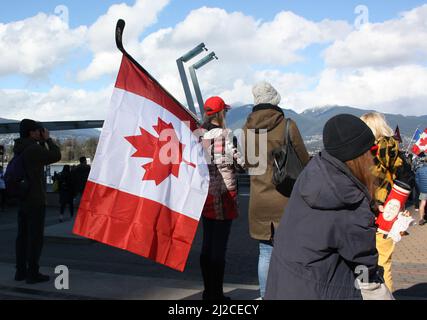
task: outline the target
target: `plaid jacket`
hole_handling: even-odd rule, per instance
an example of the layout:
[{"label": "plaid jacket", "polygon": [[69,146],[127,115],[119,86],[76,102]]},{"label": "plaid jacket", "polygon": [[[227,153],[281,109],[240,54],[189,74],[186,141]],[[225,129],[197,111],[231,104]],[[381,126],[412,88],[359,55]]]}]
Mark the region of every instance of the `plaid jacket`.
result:
[{"label": "plaid jacket", "polygon": [[374,159],[375,165],[373,169],[373,173],[378,179],[378,187],[376,190],[376,200],[381,204],[385,202],[389,194],[393,187],[394,182],[398,168],[403,165],[403,161],[399,155],[399,145],[397,141],[392,137],[385,137],[376,141],[378,148]]}]

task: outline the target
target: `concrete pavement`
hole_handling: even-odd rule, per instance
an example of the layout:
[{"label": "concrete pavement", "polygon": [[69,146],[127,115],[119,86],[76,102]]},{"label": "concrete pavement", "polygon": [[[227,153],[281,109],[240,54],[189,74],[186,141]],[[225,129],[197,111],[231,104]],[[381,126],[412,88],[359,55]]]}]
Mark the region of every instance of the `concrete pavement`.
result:
[{"label": "concrete pavement", "polygon": [[[197,232],[185,272],[178,272],[122,250],[77,237],[71,234],[72,222],[58,223],[58,208],[50,207],[47,213],[46,241],[41,263],[43,271],[53,277],[49,283],[28,285],[23,282],[16,282],[12,279],[14,272],[14,241],[16,234],[16,209],[12,208],[5,213],[0,213],[0,299],[148,299],[197,300],[201,298],[202,284],[198,259],[201,247],[201,229]],[[248,189],[240,193],[241,215],[233,224],[229,245],[225,282],[225,292],[235,300],[252,300],[258,298],[257,273],[257,264],[258,244],[248,236],[247,208]],[[427,299],[427,225],[421,227],[417,225],[408,230],[410,234],[397,244],[393,260],[393,271],[395,286],[395,296],[399,299]],[[55,278],[54,267],[58,265],[66,265],[69,269],[69,290],[59,290],[55,288]]]},{"label": "concrete pavement", "polygon": [[[416,225],[408,229],[409,236],[404,237],[397,245],[393,257],[392,271],[395,289],[395,294],[402,299],[421,298],[427,300],[427,225],[422,226]],[[418,218],[418,214],[413,212],[414,217]]]},{"label": "concrete pavement", "polygon": [[[19,282],[14,281],[11,277],[14,272],[14,265],[10,264],[0,263],[0,300],[2,296],[19,299],[79,300],[115,299],[138,300],[200,300],[203,287],[202,283],[198,281],[166,279],[162,279],[155,277],[141,277],[122,274],[116,274],[69,269],[69,289],[59,289],[55,287],[55,283],[61,283],[61,279],[55,280],[60,274],[55,274],[54,269],[44,267],[40,271],[51,276],[51,281],[42,284],[30,285],[26,284],[25,281]],[[253,300],[258,298],[258,287],[254,285],[232,284],[224,284],[224,291],[234,300]]]},{"label": "concrete pavement", "polygon": [[[203,287],[200,274],[199,259],[202,239],[201,228],[197,232],[187,264],[185,272],[181,273],[125,251],[72,235],[72,220],[59,224],[58,207],[49,207],[47,211],[45,234],[45,244],[41,261],[42,272],[49,274],[53,279],[48,283],[32,285],[13,281],[14,269],[14,242],[16,234],[16,208],[9,208],[7,212],[0,215],[0,299],[157,299],[200,300]],[[249,238],[246,214],[242,215],[233,225],[230,237],[224,289],[227,294],[236,300],[252,300],[258,298],[259,294],[257,283],[257,242]],[[70,290],[56,290],[54,283],[54,268],[58,265],[65,265],[69,268],[70,278]],[[242,210],[247,210],[247,189],[241,197]]]}]

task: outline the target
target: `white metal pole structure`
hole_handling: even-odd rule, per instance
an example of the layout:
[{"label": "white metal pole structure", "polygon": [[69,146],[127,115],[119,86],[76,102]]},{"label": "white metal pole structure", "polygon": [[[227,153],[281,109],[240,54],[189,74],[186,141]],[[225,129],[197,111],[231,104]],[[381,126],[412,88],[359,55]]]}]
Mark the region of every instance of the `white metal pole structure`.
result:
[{"label": "white metal pole structure", "polygon": [[204,102],[200,88],[198,80],[196,73],[196,70],[201,68],[205,65],[211,61],[215,59],[218,60],[218,58],[215,53],[216,52],[211,52],[210,54],[200,60],[196,63],[189,67],[189,71],[193,84],[194,89],[198,103],[200,111],[201,116],[202,120],[204,115],[204,110],[203,108]]},{"label": "white metal pole structure", "polygon": [[190,89],[186,73],[184,67],[184,63],[185,63],[192,59],[204,51],[205,51],[209,50],[206,48],[204,43],[202,43],[197,46],[176,60],[177,65],[186,98],[187,99],[188,107],[195,115],[197,113],[196,112],[192,95]]}]

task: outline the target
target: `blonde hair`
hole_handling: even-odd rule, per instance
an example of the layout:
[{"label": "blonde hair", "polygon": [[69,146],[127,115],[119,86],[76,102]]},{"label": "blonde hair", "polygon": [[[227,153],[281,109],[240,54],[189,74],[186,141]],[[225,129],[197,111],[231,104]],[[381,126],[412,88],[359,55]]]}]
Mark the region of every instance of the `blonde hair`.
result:
[{"label": "blonde hair", "polygon": [[391,128],[387,123],[383,114],[376,112],[370,112],[372,113],[367,113],[361,116],[361,120],[365,122],[370,128],[372,131],[374,135],[376,140],[377,140],[384,137],[391,137],[394,135],[394,131]]}]

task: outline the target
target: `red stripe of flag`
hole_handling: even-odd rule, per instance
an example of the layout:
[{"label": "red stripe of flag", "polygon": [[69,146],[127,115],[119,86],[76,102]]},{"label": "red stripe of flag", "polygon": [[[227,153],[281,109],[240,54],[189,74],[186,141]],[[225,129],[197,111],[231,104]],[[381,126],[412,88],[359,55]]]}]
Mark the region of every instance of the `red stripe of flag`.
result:
[{"label": "red stripe of flag", "polygon": [[412,149],[412,153],[413,153],[418,156],[421,152],[420,147],[419,149],[418,145],[414,144],[416,145],[413,145]]},{"label": "red stripe of flag", "polygon": [[[177,270],[183,271],[198,225],[198,221],[173,211],[157,202],[126,193],[119,190],[100,185],[92,182],[88,182],[84,193],[74,227],[73,232],[78,235],[92,239],[102,243],[123,249],[148,258]],[[105,215],[109,212],[114,212],[114,215]]]},{"label": "red stripe of flag", "polygon": [[153,81],[141,70],[124,55],[123,54],[122,62],[115,86],[115,87],[144,97],[152,101],[161,106],[173,114],[182,121],[190,121],[190,129],[193,131],[197,129],[198,125],[195,119],[179,104],[156,83]]}]

